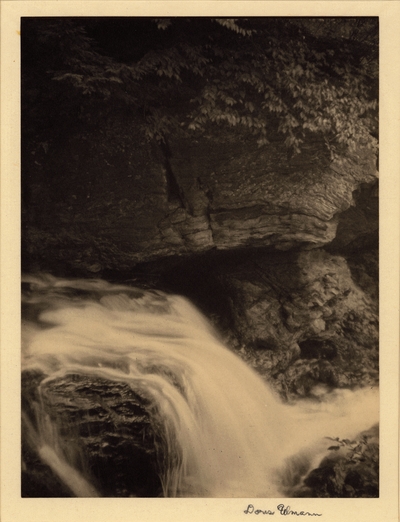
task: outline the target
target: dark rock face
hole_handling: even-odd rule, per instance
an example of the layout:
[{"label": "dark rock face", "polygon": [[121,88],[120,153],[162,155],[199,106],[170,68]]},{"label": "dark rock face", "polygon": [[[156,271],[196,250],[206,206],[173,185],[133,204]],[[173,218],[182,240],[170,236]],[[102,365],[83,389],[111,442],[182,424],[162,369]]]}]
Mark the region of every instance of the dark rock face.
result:
[{"label": "dark rock face", "polygon": [[[135,393],[125,384],[84,376],[72,375],[49,382],[42,391],[40,401],[37,387],[45,375],[26,370],[22,376],[22,393],[23,411],[33,426],[37,427],[39,414],[47,416],[49,425],[55,429],[60,451],[80,472],[84,478],[94,485],[99,494],[104,497],[152,497],[161,495],[161,486],[158,470],[156,450],[157,437],[153,431],[146,408],[146,400]],[[49,467],[41,462],[33,446],[27,425],[23,426],[23,436],[22,457],[24,465],[22,481],[22,497],[63,497],[74,496],[67,486],[62,483]],[[32,410],[40,402],[41,412]]]},{"label": "dark rock face", "polygon": [[291,492],[293,496],[301,497],[344,498],[379,498],[379,428],[375,426],[366,432],[361,433],[357,441],[339,440],[331,445],[331,454],[324,458],[319,467],[311,471],[305,478],[302,486]]},{"label": "dark rock face", "polygon": [[190,265],[186,272],[179,265],[172,270],[169,277],[175,280],[169,287],[176,292],[184,292],[200,306],[207,315],[214,318],[220,330],[226,333],[227,341],[243,358],[272,383],[283,397],[309,396],[316,385],[323,384],[329,388],[376,384],[378,380],[378,308],[374,278],[360,264],[358,280],[353,275],[355,268],[350,269],[349,264],[343,256],[333,255],[321,249],[293,252],[245,251],[240,255],[217,257],[213,263],[205,261]]},{"label": "dark rock face", "polygon": [[337,251],[353,253],[368,249],[377,244],[378,239],[379,223],[378,217],[379,209],[379,195],[378,180],[369,184],[363,184],[353,193],[354,201],[353,205],[339,216],[339,222],[336,236],[328,248],[333,252]]},{"label": "dark rock face", "polygon": [[220,250],[267,247],[284,250],[299,246],[313,248],[330,243],[335,237],[339,215],[353,204],[353,193],[362,184],[369,184],[376,178],[375,156],[362,148],[340,163],[333,163],[326,157],[321,144],[311,143],[308,151],[291,159],[279,141],[260,150],[251,137],[213,129],[210,133],[196,139],[171,139],[168,154],[139,140],[137,148],[115,158],[103,158],[96,148],[96,138],[83,152],[81,143],[71,142],[63,145],[63,151],[53,151],[54,159],[47,158],[47,169],[56,169],[60,154],[69,160],[62,164],[65,172],[54,181],[43,172],[31,179],[23,215],[25,231],[23,245],[24,259],[36,260],[45,265],[48,258],[65,263],[71,269],[95,273],[103,269],[126,269],[140,263],[171,256],[186,256],[215,249]]},{"label": "dark rock face", "polygon": [[[294,256],[292,264],[273,266],[267,260],[262,264],[264,283],[259,283],[255,294],[248,292],[235,301],[243,303],[243,308],[237,307],[238,324],[248,343],[255,342],[257,347],[262,341],[273,346],[280,346],[279,350],[274,349],[263,352],[262,366],[273,374],[289,396],[293,393],[306,396],[315,385],[320,383],[334,387],[343,387],[376,383],[378,376],[378,313],[376,303],[353,282],[350,271],[344,258],[330,255],[322,251],[309,251]],[[283,358],[277,366],[275,361],[277,357]]]},{"label": "dark rock face", "polygon": [[337,222],[335,215],[349,207],[352,201],[352,193],[361,181],[373,181],[375,174],[375,168],[367,153],[359,151],[358,155],[345,161],[341,165],[331,164],[324,158],[319,157],[318,144],[310,145],[310,152],[290,161],[278,142],[266,149],[259,149],[251,141],[220,138],[214,135],[201,140],[176,144],[170,162],[185,195],[188,212],[208,214],[213,243],[218,249],[241,247],[273,246],[280,249],[287,249],[299,244],[322,245],[330,242],[335,236]]}]

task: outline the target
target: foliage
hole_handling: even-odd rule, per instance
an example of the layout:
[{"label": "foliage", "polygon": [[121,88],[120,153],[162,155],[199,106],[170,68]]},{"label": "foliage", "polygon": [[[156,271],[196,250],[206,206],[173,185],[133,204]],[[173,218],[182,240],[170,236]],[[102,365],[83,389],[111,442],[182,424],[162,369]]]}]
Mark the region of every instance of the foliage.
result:
[{"label": "foliage", "polygon": [[335,443],[328,448],[333,454],[325,459],[319,467],[310,473],[304,482],[312,491],[312,497],[344,497],[348,498],[379,497],[379,447],[377,437],[377,426],[371,430],[362,434],[355,440],[335,438],[328,438]]},{"label": "foliage", "polygon": [[24,232],[22,247],[22,257],[29,260],[29,266],[22,266],[22,270],[31,270],[36,264],[47,267],[50,259],[52,269],[56,270],[68,266],[78,273],[90,273],[95,274],[102,269],[114,269],[117,265],[121,271],[131,268],[131,260],[115,243],[110,237],[94,235],[87,227],[60,227],[57,231],[42,229],[29,225]]},{"label": "foliage", "polygon": [[66,18],[25,18],[22,25],[23,105],[24,132],[30,144],[48,143],[75,130],[77,125],[107,127],[107,120],[118,118],[125,123],[125,132],[128,136],[132,126],[139,127],[146,139],[162,141],[171,133],[203,132],[211,124],[235,127],[253,135],[261,147],[280,136],[292,153],[299,153],[304,143],[312,136],[322,136],[329,151],[335,156],[361,143],[370,147],[376,147],[377,117],[377,18],[338,19],[254,18],[249,19],[165,18]]}]

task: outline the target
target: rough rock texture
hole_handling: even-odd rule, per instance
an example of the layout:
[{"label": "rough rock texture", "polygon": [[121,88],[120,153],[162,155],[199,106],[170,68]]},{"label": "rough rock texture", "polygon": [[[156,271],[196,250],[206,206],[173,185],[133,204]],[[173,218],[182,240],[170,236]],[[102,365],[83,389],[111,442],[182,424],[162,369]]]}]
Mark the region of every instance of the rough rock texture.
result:
[{"label": "rough rock texture", "polygon": [[311,144],[309,152],[288,160],[287,153],[276,143],[265,149],[259,149],[250,141],[211,137],[202,140],[176,144],[176,152],[171,154],[170,163],[185,197],[187,210],[195,215],[206,212],[209,217],[213,243],[219,250],[243,246],[274,246],[281,249],[287,249],[299,244],[321,245],[329,242],[334,238],[337,224],[335,215],[349,207],[352,201],[352,193],[362,180],[371,181],[375,175],[374,160],[364,151],[359,151],[354,158],[345,160],[341,165],[331,163],[317,154],[321,154],[320,144]]},{"label": "rough rock texture", "polygon": [[[320,143],[313,143],[300,155],[290,159],[279,141],[260,149],[252,138],[214,129],[211,133],[196,140],[171,140],[167,152],[139,141],[136,149],[108,158],[96,148],[95,135],[92,143],[67,142],[58,153],[67,158],[61,174],[52,180],[51,173],[42,173],[30,182],[23,215],[23,258],[45,264],[48,257],[63,262],[72,269],[98,272],[103,268],[114,269],[129,268],[138,263],[170,256],[186,256],[213,249],[226,250],[238,248],[271,247],[284,250],[299,246],[310,248],[330,243],[335,237],[339,214],[353,205],[353,193],[363,183],[370,183],[376,178],[375,157],[370,152],[361,149],[340,163],[332,163],[326,156]],[[60,169],[60,160],[57,151],[53,151],[54,159],[46,158],[46,169]]]},{"label": "rough rock texture", "polygon": [[278,252],[270,250],[244,250],[240,252],[200,256],[196,261],[175,266],[157,282],[173,292],[184,293],[201,308],[207,316],[212,318],[232,348],[276,387],[281,396],[288,399],[309,395],[317,385],[324,384],[328,387],[349,387],[378,384],[379,355],[377,261],[377,249],[361,253],[356,261],[318,249],[313,250]]},{"label": "rough rock texture", "polygon": [[330,448],[331,454],[325,457],[317,468],[311,471],[305,478],[301,486],[290,492],[293,497],[351,498],[379,498],[379,426],[374,426],[369,430],[360,434],[356,441],[336,439]]},{"label": "rough rock texture", "polygon": [[[22,410],[35,430],[39,422],[47,426],[46,432],[47,442],[58,445],[61,453],[67,458],[96,489],[102,497],[153,497],[161,494],[161,486],[158,474],[156,448],[156,436],[153,431],[146,408],[146,400],[135,393],[126,385],[87,376],[71,375],[46,384],[39,400],[37,387],[44,375],[37,372],[25,371],[22,376]],[[58,478],[49,467],[41,462],[34,447],[32,434],[27,425],[23,423],[23,433],[22,456],[23,463],[22,486],[22,497],[61,497],[75,496]],[[43,422],[47,415],[49,420]]]},{"label": "rough rock texture", "polygon": [[351,207],[339,215],[339,222],[336,235],[332,242],[328,247],[331,252],[345,252],[349,254],[359,254],[361,250],[370,249],[378,244],[379,222],[378,218],[379,208],[379,195],[378,180],[369,184],[362,184],[353,194],[354,203]]},{"label": "rough rock texture", "polygon": [[[376,302],[353,281],[350,270],[344,258],[317,250],[299,253],[285,259],[278,259],[268,255],[258,256],[255,262],[244,263],[236,273],[228,275],[232,296],[232,313],[235,319],[235,326],[245,346],[251,346],[261,354],[256,359],[266,374],[272,374],[289,396],[293,393],[306,396],[316,384],[321,383],[335,387],[343,387],[376,383],[378,376],[378,312]],[[251,273],[250,282],[245,272]]]}]

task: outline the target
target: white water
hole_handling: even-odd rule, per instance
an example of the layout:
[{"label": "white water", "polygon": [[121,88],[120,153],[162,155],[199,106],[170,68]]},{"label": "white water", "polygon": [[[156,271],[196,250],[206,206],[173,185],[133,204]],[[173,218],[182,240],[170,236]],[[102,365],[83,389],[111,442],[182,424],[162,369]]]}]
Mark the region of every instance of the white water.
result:
[{"label": "white water", "polygon": [[[70,373],[90,375],[125,383],[148,397],[152,403],[151,413],[164,427],[165,449],[165,467],[161,472],[164,496],[211,497],[282,497],[280,482],[288,458],[301,453],[306,454],[317,463],[328,444],[324,436],[351,438],[378,421],[378,391],[367,389],[337,393],[327,397],[320,403],[305,402],[292,406],[284,405],[259,376],[221,343],[211,325],[189,301],[181,297],[109,284],[102,281],[70,281],[45,276],[24,278],[31,286],[32,291],[23,299],[34,309],[41,310],[39,316],[23,323],[23,369],[40,367],[48,376],[41,386],[48,381]],[[73,467],[59,450],[48,428],[34,435],[38,454],[71,489],[78,496],[97,496],[96,491]],[[88,292],[84,297],[74,296],[72,289]]]}]

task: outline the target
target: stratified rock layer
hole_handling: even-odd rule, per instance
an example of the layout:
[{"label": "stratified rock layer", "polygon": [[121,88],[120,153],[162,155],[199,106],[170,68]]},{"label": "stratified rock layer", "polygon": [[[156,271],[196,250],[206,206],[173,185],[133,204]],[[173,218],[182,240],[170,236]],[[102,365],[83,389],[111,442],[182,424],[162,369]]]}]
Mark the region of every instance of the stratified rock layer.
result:
[{"label": "stratified rock layer", "polygon": [[[284,250],[296,247],[313,248],[330,243],[335,237],[339,215],[353,204],[353,193],[361,184],[370,183],[376,178],[375,157],[370,151],[361,149],[338,162],[332,162],[327,158],[321,143],[311,143],[302,154],[291,158],[279,141],[260,149],[251,137],[213,129],[210,133],[196,139],[171,139],[168,156],[138,139],[138,147],[115,158],[103,158],[101,151],[96,149],[96,137],[84,146],[75,138],[64,144],[62,151],[53,151],[55,164],[60,161],[57,152],[68,159],[63,166],[64,172],[57,179],[57,186],[52,185],[50,173],[45,182],[39,178],[30,182],[30,197],[23,214],[23,257],[31,263],[36,259],[43,267],[50,256],[54,262],[62,262],[72,269],[96,273],[104,269],[126,269],[136,264],[173,256],[188,256],[213,249],[221,250],[267,247]],[[47,168],[53,166],[49,158]]]}]

